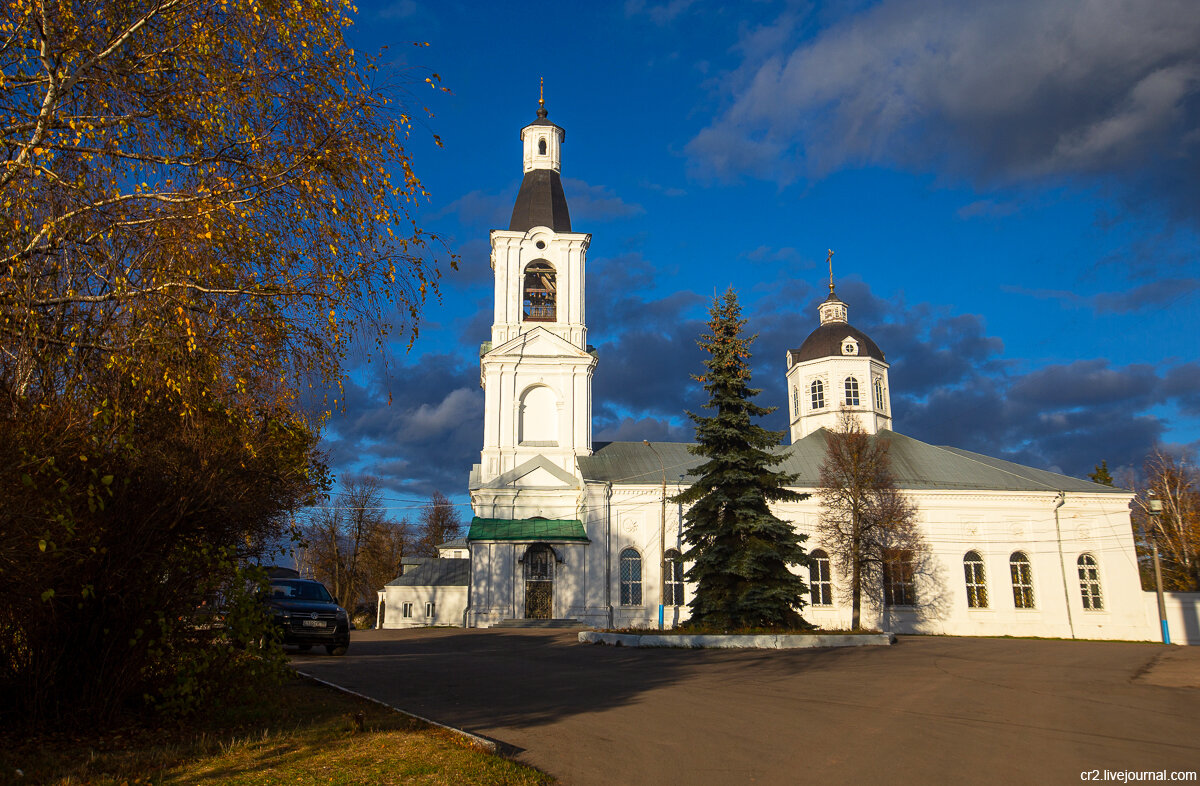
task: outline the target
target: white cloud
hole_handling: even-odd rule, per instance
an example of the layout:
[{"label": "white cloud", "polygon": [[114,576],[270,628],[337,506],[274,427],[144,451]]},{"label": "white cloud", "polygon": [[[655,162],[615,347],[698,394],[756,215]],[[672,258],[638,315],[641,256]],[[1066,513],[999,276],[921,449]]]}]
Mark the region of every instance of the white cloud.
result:
[{"label": "white cloud", "polygon": [[728,177],[746,173],[786,182],[797,177],[818,177],[849,164],[873,163],[918,168],[940,166],[981,179],[1012,179],[1092,173],[1133,173],[1151,159],[1172,158],[1174,166],[1195,167],[1200,109],[1200,18],[1194,0],[1019,0],[1001,3],[964,3],[957,0],[887,0],[802,39],[795,15],[786,12],[774,24],[747,31],[738,49],[744,61],[723,82],[732,102],[687,148],[696,172]]},{"label": "white cloud", "polygon": [[419,441],[452,431],[464,422],[469,422],[479,416],[480,400],[479,392],[463,388],[451,390],[438,404],[432,405],[426,403],[404,414],[399,420],[399,426],[405,441]]}]

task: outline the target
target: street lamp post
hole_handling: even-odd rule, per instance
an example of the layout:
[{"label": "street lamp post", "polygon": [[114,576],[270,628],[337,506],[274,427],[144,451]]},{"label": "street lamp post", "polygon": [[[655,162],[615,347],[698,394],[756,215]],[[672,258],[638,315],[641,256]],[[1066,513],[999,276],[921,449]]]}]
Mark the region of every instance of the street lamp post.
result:
[{"label": "street lamp post", "polygon": [[[1162,635],[1162,639],[1165,644],[1170,644],[1169,626],[1167,620],[1162,582],[1159,552],[1156,538],[1150,537],[1154,563],[1158,610]],[[1162,514],[1162,502],[1152,490],[1148,494],[1147,508],[1150,515],[1155,521],[1155,526],[1159,526],[1159,521]]]},{"label": "street lamp post", "polygon": [[665,464],[660,454],[648,440],[643,440],[643,444],[649,447],[659,461],[662,472],[661,497],[660,504],[660,602],[658,608],[658,626],[661,631],[664,626],[664,615],[666,583],[665,536],[666,483],[666,475]]}]

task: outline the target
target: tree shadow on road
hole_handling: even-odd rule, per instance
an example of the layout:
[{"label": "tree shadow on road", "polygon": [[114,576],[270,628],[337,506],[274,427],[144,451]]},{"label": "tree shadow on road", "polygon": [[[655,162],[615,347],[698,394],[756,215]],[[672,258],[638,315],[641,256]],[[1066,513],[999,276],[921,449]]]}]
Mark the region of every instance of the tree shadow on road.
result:
[{"label": "tree shadow on road", "polygon": [[539,726],[581,713],[591,713],[636,702],[646,694],[666,686],[689,681],[747,687],[767,683],[813,669],[850,668],[857,662],[874,659],[871,647],[803,650],[722,650],[648,649],[578,644],[575,632],[486,630],[388,631],[354,643],[344,658],[303,657],[292,662],[301,671],[437,721],[467,728]]}]

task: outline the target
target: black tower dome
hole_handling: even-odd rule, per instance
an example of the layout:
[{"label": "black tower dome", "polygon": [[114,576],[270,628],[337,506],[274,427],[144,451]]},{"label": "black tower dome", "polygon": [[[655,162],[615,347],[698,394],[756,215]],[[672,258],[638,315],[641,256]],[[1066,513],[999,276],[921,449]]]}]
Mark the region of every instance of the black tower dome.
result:
[{"label": "black tower dome", "polygon": [[[556,156],[547,157],[546,136],[539,134],[540,154],[533,161],[527,160],[525,174],[512,213],[509,230],[525,232],[536,226],[545,226],[557,233],[571,233],[571,223]],[[542,131],[557,136],[553,141],[555,150],[565,141],[565,130],[548,120],[543,98],[539,100],[537,119],[522,129],[522,140],[529,134],[537,135]]]},{"label": "black tower dome", "polygon": [[825,357],[844,356],[843,347],[846,338],[851,337],[858,343],[857,356],[870,357],[886,363],[884,354],[870,337],[847,322],[845,304],[831,291],[829,296],[820,307],[821,324],[810,334],[798,349],[789,350],[789,365]]}]

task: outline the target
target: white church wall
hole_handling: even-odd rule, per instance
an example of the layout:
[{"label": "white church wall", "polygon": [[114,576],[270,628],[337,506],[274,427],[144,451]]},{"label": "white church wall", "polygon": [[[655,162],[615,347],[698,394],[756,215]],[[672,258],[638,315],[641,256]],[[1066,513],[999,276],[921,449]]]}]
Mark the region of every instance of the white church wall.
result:
[{"label": "white church wall", "polygon": [[[473,577],[471,603],[467,618],[469,627],[489,627],[508,619],[521,619],[525,617],[525,578],[523,557],[534,541],[472,543]],[[604,626],[607,618],[606,609],[594,600],[602,591],[602,579],[598,583],[595,575],[603,576],[603,563],[593,557],[599,549],[591,549],[585,543],[552,543],[555,555],[552,613],[553,618],[574,618],[587,625]]]},{"label": "white church wall", "polygon": [[511,573],[512,545],[507,543],[485,543],[471,542],[470,546],[472,563],[471,578],[471,589],[466,623],[472,627],[487,627],[511,616],[513,585],[508,579]]},{"label": "white church wall", "polygon": [[[1140,587],[1128,515],[1128,494],[1067,494],[1055,529],[1056,492],[974,492],[929,490],[910,493],[917,505],[919,524],[928,546],[928,557],[916,580],[918,607],[882,609],[868,598],[863,600],[862,625],[898,632],[967,635],[1153,640],[1157,629],[1146,613]],[[612,572],[609,589],[614,602],[614,627],[656,627],[660,594],[659,486],[617,486],[610,511]],[[835,555],[815,534],[821,510],[816,492],[808,501],[777,505],[776,513],[811,535],[804,545],[809,554],[820,548],[831,554],[832,606],[806,606],[803,613],[807,620],[823,628],[848,629],[851,623],[850,592]],[[620,554],[627,546],[636,549],[642,560],[642,603],[632,606],[620,604]],[[973,550],[984,562],[988,602],[985,608],[968,608],[963,559]],[[1034,608],[1016,607],[1009,560],[1016,551],[1026,554],[1031,566]],[[1077,562],[1080,554],[1092,555],[1099,569],[1102,609],[1084,609]],[[667,548],[674,547],[679,531],[678,507],[667,503]],[[670,627],[678,614],[669,607],[664,615]],[[685,584],[685,601],[692,599],[692,586]],[[687,609],[682,608],[677,617],[686,621]]]},{"label": "white church wall", "polygon": [[606,574],[610,569],[605,550],[606,538],[612,534],[608,532],[609,490],[607,484],[588,484],[582,516],[590,544],[578,546],[582,551],[587,572],[585,588],[576,605],[570,609],[570,616],[585,625],[596,627],[608,627],[612,616],[611,595],[605,592]]},{"label": "white church wall", "polygon": [[[789,368],[786,375],[791,441],[795,442],[822,427],[833,429],[837,427],[844,409],[852,412],[866,431],[872,433],[891,428],[890,386],[887,366],[870,357],[862,356],[847,356],[840,358],[823,358],[797,363]],[[853,376],[858,382],[859,404],[854,407],[845,404],[845,379]],[[815,410],[812,406],[811,383],[818,379],[823,383],[824,406]],[[876,378],[880,379],[883,396],[882,406],[876,406],[874,384]],[[798,390],[799,395],[794,397],[793,390]],[[799,411],[794,408],[797,402],[800,406]]]},{"label": "white church wall", "polygon": [[[526,232],[495,230],[491,232],[491,263],[495,273],[494,320],[492,330],[492,344],[498,346],[540,325],[581,349],[586,349],[585,303],[583,286],[590,235],[579,233],[554,233],[545,227],[536,227]],[[555,322],[523,321],[523,276],[526,265],[536,260],[545,260],[554,268],[556,289]]]},{"label": "white church wall", "polygon": [[[1061,558],[1054,518],[1055,493],[944,492],[932,490],[911,493],[918,507],[920,525],[929,549],[929,563],[915,581],[920,606],[912,610],[867,608],[862,623],[899,631],[958,635],[1037,636],[1147,640],[1153,636],[1139,599],[1140,588],[1130,529],[1126,494],[1069,495],[1058,516],[1062,533]],[[834,607],[808,607],[805,615],[817,624],[849,627],[849,595],[835,557],[831,565],[834,581]],[[1076,560],[1082,553],[1094,556],[1099,566],[1103,609],[1084,610]],[[1032,567],[1034,607],[1026,610],[1015,606],[1009,559],[1018,551],[1027,555]],[[972,550],[984,561],[988,603],[986,608],[968,608],[963,559]],[[815,497],[797,506],[780,506],[779,515],[815,529],[819,508]],[[809,551],[825,547],[816,536],[804,544]]]},{"label": "white church wall", "polygon": [[[612,571],[609,588],[613,602],[613,626],[620,628],[657,628],[659,607],[663,592],[660,539],[662,494],[660,484],[641,486],[620,486],[614,491],[611,511],[612,519]],[[622,604],[620,555],[626,548],[633,548],[641,558],[641,602],[636,604]],[[668,499],[679,491],[678,487],[668,486],[667,493],[665,541],[667,549],[679,548],[680,537],[678,507]],[[664,627],[670,627],[687,617],[686,607],[664,607]],[[685,604],[692,598],[685,583]]]},{"label": "white church wall", "polygon": [[579,422],[587,412],[592,370],[595,360],[590,356],[561,358],[514,355],[485,358],[483,377],[487,406],[480,481],[487,482],[537,456],[543,455],[568,473],[576,474],[575,456],[590,454],[590,429]]},{"label": "white church wall", "polygon": [[517,433],[517,444],[536,442],[558,445],[563,416],[563,397],[550,385],[540,381],[527,386],[519,395]]}]

